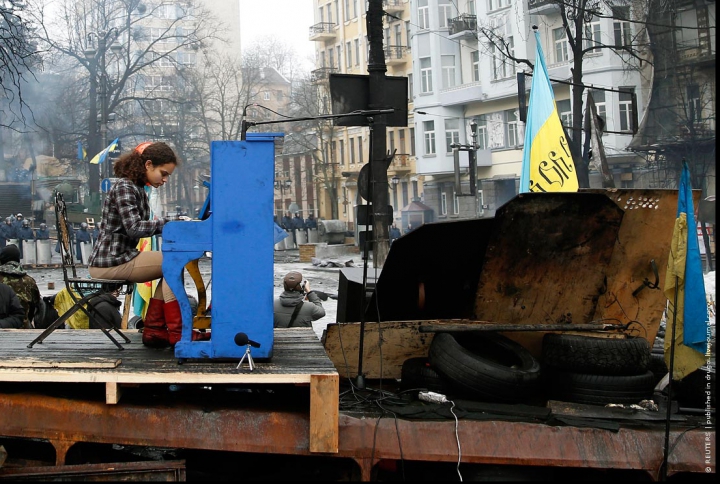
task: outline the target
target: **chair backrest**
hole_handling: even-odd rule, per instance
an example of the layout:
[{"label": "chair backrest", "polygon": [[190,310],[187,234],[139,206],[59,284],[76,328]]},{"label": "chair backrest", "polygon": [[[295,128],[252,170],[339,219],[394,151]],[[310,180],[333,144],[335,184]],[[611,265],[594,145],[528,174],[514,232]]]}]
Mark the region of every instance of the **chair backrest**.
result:
[{"label": "chair backrest", "polygon": [[64,277],[66,282],[68,278],[68,270],[70,270],[73,278],[77,277],[73,254],[71,237],[68,230],[67,209],[62,192],[55,193],[55,209],[58,237],[58,241],[60,248],[60,252]]}]

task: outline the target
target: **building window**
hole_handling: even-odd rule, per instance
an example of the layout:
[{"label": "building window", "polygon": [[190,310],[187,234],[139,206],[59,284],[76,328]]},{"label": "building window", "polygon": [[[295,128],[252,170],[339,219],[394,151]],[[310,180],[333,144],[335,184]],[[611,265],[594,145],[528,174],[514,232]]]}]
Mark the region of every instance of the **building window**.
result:
[{"label": "building window", "polygon": [[614,39],[616,47],[628,46],[632,44],[632,35],[630,19],[630,8],[626,6],[614,7],[613,5],[612,10],[614,19],[613,23],[614,29]]},{"label": "building window", "polygon": [[358,143],[358,160],[360,164],[364,163],[363,150],[363,144],[362,137],[357,137]]},{"label": "building window", "polygon": [[351,18],[357,18],[358,14],[358,0],[353,0],[353,17]]},{"label": "building window", "polygon": [[702,109],[700,93],[700,87],[696,84],[692,84],[687,87],[687,96],[688,104],[687,115],[687,119],[693,122],[701,122],[703,118],[702,117]]},{"label": "building window", "polygon": [[[514,74],[515,69],[514,64],[511,59],[493,45],[489,46],[492,59],[492,70],[491,75],[493,80],[498,80],[510,77]],[[508,45],[508,50],[510,55],[514,55],[514,43],[512,37],[506,37],[505,39]]]},{"label": "building window", "polygon": [[559,101],[556,101],[556,105],[559,116],[561,120],[561,124],[565,127],[568,128],[572,127],[572,119],[571,104],[570,100],[563,100]]},{"label": "building window", "polygon": [[441,192],[440,209],[440,215],[445,216],[447,215],[447,195],[445,192]]},{"label": "building window", "polygon": [[342,48],[341,45],[337,45],[336,47],[337,59],[337,68],[340,69],[342,64],[341,59]]},{"label": "building window", "polygon": [[398,148],[400,153],[406,153],[406,149],[405,130],[403,129],[399,129],[398,131],[398,135],[399,139]]},{"label": "building window", "polygon": [[392,131],[388,131],[388,149],[390,154],[394,153],[395,147],[395,143],[394,132]]},{"label": "building window", "polygon": [[588,53],[601,53],[602,49],[595,47],[601,45],[601,27],[599,19],[593,17],[593,20],[584,24],[584,49],[588,50]]},{"label": "building window", "polygon": [[360,65],[360,43],[359,39],[354,39],[355,55],[355,65],[358,66]]},{"label": "building window", "polygon": [[515,109],[505,111],[506,132],[507,146],[510,147],[516,147],[520,145],[520,141],[518,135],[518,121],[519,123],[518,111]]},{"label": "building window", "polygon": [[328,3],[327,6],[327,23],[333,23],[332,8],[332,4]]},{"label": "building window", "polygon": [[620,131],[632,131],[633,126],[632,113],[632,96],[634,91],[634,87],[620,87],[619,99],[620,117]]},{"label": "building window", "polygon": [[265,101],[269,101],[270,99],[270,93],[269,91],[265,91],[264,93],[263,91],[263,100]]},{"label": "building window", "polygon": [[432,83],[432,76],[431,57],[425,57],[420,59],[421,86],[421,93],[428,93],[432,92],[433,88]]},{"label": "building window", "polygon": [[480,68],[479,51],[471,51],[472,74],[472,78],[473,82],[480,82]]},{"label": "building window", "polygon": [[456,195],[458,194],[454,194],[453,199],[453,213],[457,215],[460,211],[459,204],[459,197]]},{"label": "building window", "polygon": [[413,198],[419,198],[418,183],[416,180],[411,181],[412,187]]},{"label": "building window", "polygon": [[429,11],[428,0],[418,0],[418,27],[421,29],[429,29]]},{"label": "building window", "polygon": [[349,145],[350,163],[351,165],[355,164],[355,141],[353,137],[349,138]]},{"label": "building window", "polygon": [[553,29],[553,35],[555,50],[555,62],[559,63],[568,61],[569,57],[568,50],[568,44],[567,37],[565,29],[561,27],[562,28]]},{"label": "building window", "polygon": [[403,207],[407,206],[409,202],[408,195],[408,186],[407,182],[402,182],[401,184],[402,198]]},{"label": "building window", "polygon": [[450,20],[454,17],[452,10],[452,5],[448,3],[441,3],[438,5],[439,15],[439,28],[448,28]]},{"label": "building window", "polygon": [[350,41],[349,41],[347,42],[346,43],[346,66],[348,69],[352,67],[352,45]]},{"label": "building window", "polygon": [[339,0],[334,0],[335,10],[335,21],[336,25],[339,25],[340,21],[340,13]]},{"label": "building window", "polygon": [[328,56],[329,66],[327,67],[333,68],[335,67],[334,54],[334,50],[335,49],[331,48],[327,50]]},{"label": "building window", "polygon": [[413,77],[412,73],[407,75],[408,79],[408,101],[411,102],[413,101],[414,92],[413,85]]},{"label": "building window", "polygon": [[487,125],[487,120],[486,115],[482,114],[477,119],[477,138],[478,148],[483,150],[489,148],[489,137]]},{"label": "building window", "polygon": [[402,42],[402,25],[397,23],[394,27],[394,33],[395,41],[394,41],[396,46],[400,46],[403,45]]},{"label": "building window", "polygon": [[345,151],[344,140],[339,140],[339,162],[343,164],[343,165],[346,164],[345,155]]},{"label": "building window", "polygon": [[441,55],[442,71],[442,85],[443,89],[451,88],[455,86],[455,55]]},{"label": "building window", "polygon": [[424,139],[425,155],[431,155],[436,153],[435,140],[435,132],[434,121],[424,121],[423,123]]},{"label": "building window", "polygon": [[411,26],[410,21],[405,21],[405,27],[407,44],[408,48],[411,46]]},{"label": "building window", "polygon": [[344,12],[343,18],[346,22],[350,20],[350,0],[345,0],[344,3]]},{"label": "building window", "polygon": [[475,0],[468,0],[467,4],[467,8],[468,14],[472,15],[476,15],[476,4]]},{"label": "building window", "polygon": [[410,129],[409,127],[410,141],[410,153],[411,157],[416,155],[415,142],[415,129],[411,127]]},{"label": "building window", "polygon": [[452,119],[445,119],[445,128],[446,150],[447,153],[451,153],[452,149],[451,144],[460,144],[459,129],[459,120],[456,118]]}]

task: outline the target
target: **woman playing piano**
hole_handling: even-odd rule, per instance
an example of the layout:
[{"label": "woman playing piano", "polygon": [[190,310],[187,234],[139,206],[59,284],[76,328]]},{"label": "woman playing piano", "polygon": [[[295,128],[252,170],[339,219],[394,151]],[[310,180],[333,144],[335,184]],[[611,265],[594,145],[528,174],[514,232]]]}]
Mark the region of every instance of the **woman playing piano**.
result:
[{"label": "woman playing piano", "polygon": [[[139,239],[161,234],[167,218],[151,219],[148,196],[145,190],[146,186],[158,188],[166,183],[178,165],[176,155],[168,145],[162,142],[144,142],[131,151],[120,156],[114,164],[114,173],[117,178],[105,200],[103,206],[99,237],[89,260],[90,277],[102,279],[123,280],[140,283],[162,278],[162,251],[138,251]],[[182,321],[179,303],[167,284],[162,279],[149,303],[144,322],[142,340],[145,345],[155,347],[173,346],[181,339]],[[210,334],[194,331],[192,340],[209,338]],[[190,218],[180,217],[186,221]]]}]

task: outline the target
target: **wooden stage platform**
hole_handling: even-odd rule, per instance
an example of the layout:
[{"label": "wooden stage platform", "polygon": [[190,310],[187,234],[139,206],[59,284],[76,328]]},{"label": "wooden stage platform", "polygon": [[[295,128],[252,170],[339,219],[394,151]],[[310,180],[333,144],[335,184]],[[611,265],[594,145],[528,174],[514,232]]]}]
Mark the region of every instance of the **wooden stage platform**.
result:
[{"label": "wooden stage platform", "polygon": [[104,384],[106,404],[118,404],[123,388],[151,384],[165,384],[186,385],[192,384],[213,385],[277,384],[310,385],[310,423],[309,452],[338,452],[339,375],[311,327],[275,330],[272,361],[255,360],[255,370],[250,371],[245,363],[237,370],[238,361],[192,360],[179,364],[171,348],[155,349],[144,346],[141,341],[141,335],[133,330],[123,331],[131,340],[121,351],[99,330],[56,330],[41,343],[28,348],[28,344],[40,334],[43,330],[0,329],[0,382],[14,382],[35,383],[39,382]]}]

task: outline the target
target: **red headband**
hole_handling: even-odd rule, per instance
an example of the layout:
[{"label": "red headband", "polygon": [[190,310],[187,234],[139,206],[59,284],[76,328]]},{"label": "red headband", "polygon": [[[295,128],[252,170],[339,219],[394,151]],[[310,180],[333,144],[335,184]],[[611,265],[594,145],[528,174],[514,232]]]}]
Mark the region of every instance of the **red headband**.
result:
[{"label": "red headband", "polygon": [[146,148],[152,144],[154,144],[151,142],[142,142],[133,150],[139,154],[142,154],[145,148]]}]

